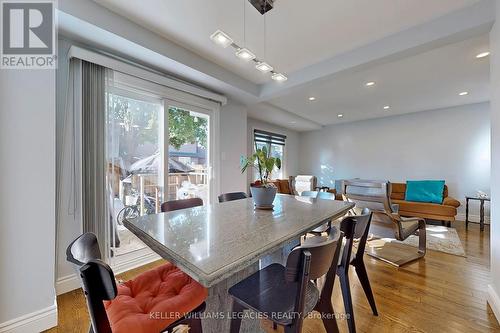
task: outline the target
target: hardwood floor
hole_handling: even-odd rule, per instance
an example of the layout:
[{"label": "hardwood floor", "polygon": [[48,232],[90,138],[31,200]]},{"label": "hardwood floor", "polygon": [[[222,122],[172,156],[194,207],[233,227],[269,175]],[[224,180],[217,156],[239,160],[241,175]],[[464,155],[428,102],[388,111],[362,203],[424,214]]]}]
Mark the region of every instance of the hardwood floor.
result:
[{"label": "hardwood floor", "polygon": [[[466,233],[463,221],[454,223],[467,255],[466,258],[429,250],[424,259],[401,268],[397,268],[366,256],[365,261],[377,304],[379,316],[374,317],[353,269],[351,269],[350,276],[357,332],[500,332],[500,326],[486,302],[489,279],[489,225],[483,233],[479,233],[479,225],[472,224]],[[58,297],[59,326],[45,332],[88,332],[88,318],[85,302],[80,290],[76,290]],[[304,323],[303,332],[312,333],[325,332],[321,320],[317,318],[307,318]],[[337,279],[332,302],[337,313],[343,313],[343,304]],[[120,275],[120,279],[129,279],[143,271],[162,262],[157,262]],[[338,320],[340,331],[347,332],[347,324],[345,320]],[[273,332],[271,325],[264,323],[267,332]]]}]

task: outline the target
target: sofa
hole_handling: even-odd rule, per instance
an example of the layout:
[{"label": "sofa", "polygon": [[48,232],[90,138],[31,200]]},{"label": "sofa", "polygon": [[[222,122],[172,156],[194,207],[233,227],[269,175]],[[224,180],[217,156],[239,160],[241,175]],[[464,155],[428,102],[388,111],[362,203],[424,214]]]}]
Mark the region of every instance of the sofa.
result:
[{"label": "sofa", "polygon": [[431,203],[405,201],[406,183],[391,183],[392,187],[391,198],[392,204],[396,204],[399,205],[399,214],[408,217],[421,217],[426,219],[430,219],[449,222],[448,223],[455,221],[455,217],[457,214],[457,209],[460,205],[459,201],[449,196],[448,195],[448,189],[446,185],[444,186],[443,197],[443,201],[441,204]]}]

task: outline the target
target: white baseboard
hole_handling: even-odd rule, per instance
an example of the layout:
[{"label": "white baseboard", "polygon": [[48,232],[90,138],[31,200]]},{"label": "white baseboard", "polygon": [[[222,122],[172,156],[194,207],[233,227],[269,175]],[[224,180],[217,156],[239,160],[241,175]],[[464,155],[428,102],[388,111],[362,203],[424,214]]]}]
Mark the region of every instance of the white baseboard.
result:
[{"label": "white baseboard", "polygon": [[55,304],[44,309],[27,314],[0,324],[0,333],[38,333],[40,332],[56,326],[57,324],[57,305]]},{"label": "white baseboard", "polygon": [[[133,256],[114,265],[113,270],[115,274],[119,274],[155,261],[161,259],[161,257],[155,253],[148,249],[146,251],[140,252]],[[80,288],[80,282],[75,274],[69,274],[71,275],[64,276],[57,279],[55,288],[56,290],[56,294],[59,295],[69,292],[76,289]]]},{"label": "white baseboard", "polygon": [[499,296],[492,285],[488,285],[488,293],[487,300],[495,316],[500,323],[500,298]]},{"label": "white baseboard", "polygon": [[[479,223],[480,219],[480,216],[478,215],[473,215],[469,214],[469,222],[472,222]],[[458,213],[455,218],[458,221],[465,221],[465,214],[463,213]],[[489,216],[485,216],[485,224],[489,224],[490,222],[490,218]]]}]

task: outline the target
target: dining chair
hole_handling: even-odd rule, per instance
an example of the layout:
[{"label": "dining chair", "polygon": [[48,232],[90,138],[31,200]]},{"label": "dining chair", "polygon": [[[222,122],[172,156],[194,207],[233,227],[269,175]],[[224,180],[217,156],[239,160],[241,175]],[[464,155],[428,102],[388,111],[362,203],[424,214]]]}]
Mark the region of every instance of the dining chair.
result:
[{"label": "dining chair", "polygon": [[[287,258],[286,266],[279,264],[272,264],[257,272],[233,286],[228,291],[233,301],[233,310],[235,314],[232,318],[230,332],[235,333],[239,332],[243,310],[255,311],[275,324],[284,326],[286,333],[297,333],[301,331],[304,317],[314,310],[321,312],[324,325],[328,333],[338,332],[338,327],[335,318],[331,297],[336,274],[336,270],[343,234],[344,233],[332,228],[330,232],[324,241],[309,245],[301,245],[294,248]],[[317,286],[312,281],[325,276],[325,283],[320,293]]]},{"label": "dining chair", "polygon": [[161,211],[164,212],[172,211],[182,209],[191,208],[199,206],[203,206],[203,200],[200,198],[195,198],[183,199],[164,202],[161,205]]},{"label": "dining chair", "polygon": [[370,232],[376,236],[382,238],[394,238],[399,241],[403,241],[412,235],[418,236],[418,249],[406,244],[384,244],[377,246],[370,246],[367,253],[369,255],[398,267],[419,259],[425,256],[426,250],[426,226],[425,219],[417,217],[401,217],[398,212],[399,206],[391,203],[390,195],[391,193],[391,184],[387,181],[379,181],[354,179],[342,181],[342,195],[344,200],[355,203],[355,211],[359,212],[364,208],[369,208],[372,212],[372,219],[370,228]]},{"label": "dining chair", "polygon": [[230,193],[224,193],[218,196],[219,203],[236,200],[244,199],[248,197],[246,193],[242,192],[232,192]]},{"label": "dining chair", "polygon": [[[343,249],[337,270],[341,286],[345,311],[347,315],[348,328],[350,333],[355,333],[356,331],[349,277],[349,266],[354,265],[356,272],[374,315],[378,316],[375,302],[366,270],[363,259],[367,239],[372,215],[369,209],[364,208],[360,215],[348,216],[343,219],[340,225],[340,230],[345,232],[348,235],[344,238]],[[348,231],[352,227],[350,223],[355,225],[354,233],[349,237]],[[355,253],[353,253],[353,246],[355,238],[357,241],[357,248]]]},{"label": "dining chair", "polygon": [[97,237],[92,233],[84,233],[73,241],[66,250],[67,260],[73,264],[80,279],[81,286],[84,292],[91,321],[89,332],[94,333],[120,333],[135,332],[154,333],[168,331],[179,325],[188,325],[191,332],[202,332],[201,315],[205,308],[205,300],[208,294],[206,289],[172,264],[168,263],[145,272],[135,278],[117,286],[115,276],[111,268],[101,258]]}]

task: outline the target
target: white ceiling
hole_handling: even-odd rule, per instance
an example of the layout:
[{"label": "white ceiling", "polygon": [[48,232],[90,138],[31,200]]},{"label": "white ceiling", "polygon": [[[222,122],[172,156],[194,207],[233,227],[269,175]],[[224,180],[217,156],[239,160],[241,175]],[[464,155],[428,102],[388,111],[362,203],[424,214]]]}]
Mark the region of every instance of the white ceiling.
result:
[{"label": "white ceiling", "polygon": [[[489,97],[489,58],[475,59],[478,53],[489,50],[489,40],[487,34],[399,60],[361,70],[339,73],[328,78],[315,81],[278,98],[272,99],[268,103],[324,125],[336,123],[381,117],[487,101]],[[376,81],[375,85],[369,88],[364,85],[367,81]],[[465,96],[457,95],[463,91],[470,92]],[[312,102],[307,99],[312,95],[317,99]],[[342,119],[337,118],[337,114],[344,114]],[[382,109],[387,105],[391,106],[389,110]]]},{"label": "white ceiling", "polygon": [[[249,116],[300,131],[316,129],[324,125],[388,116],[485,101],[489,100],[489,58],[477,60],[474,55],[488,49],[488,32],[494,19],[492,15],[494,4],[492,0],[299,0],[277,0],[275,8],[267,14],[267,54],[265,59],[279,70],[289,75],[289,81],[281,84],[272,81],[268,75],[256,71],[250,63],[246,63],[235,57],[231,48],[224,49],[212,43],[209,37],[217,28],[227,32],[238,44],[243,45],[243,5],[246,4],[246,46],[263,59],[263,17],[245,0],[141,0],[139,9],[136,1],[108,0],[88,1],[100,8],[96,3],[133,22],[114,31],[173,61],[167,71],[198,84],[204,84],[178,71],[186,66],[184,72],[189,73],[191,68],[195,78],[203,73],[219,85],[204,83],[206,87],[227,95],[233,100],[248,105]],[[133,23],[154,32],[163,38],[164,43],[156,41],[153,46],[146,44],[156,39],[139,39],[145,36],[135,32]],[[376,86],[369,88],[363,86],[366,81],[376,81]],[[469,96],[457,96],[460,91],[469,91]],[[81,8],[77,6],[71,10],[78,14]],[[307,101],[309,96],[317,97],[314,102]],[[383,110],[383,105],[391,105],[388,111]],[[100,24],[107,25],[103,15]],[[343,119],[336,118],[339,113],[344,115]]]},{"label": "white ceiling", "polygon": [[213,44],[209,37],[216,29],[221,29],[229,34],[238,44],[243,45],[243,15],[245,3],[246,45],[261,58],[265,59],[279,71],[289,73],[382,38],[441,16],[452,11],[474,4],[479,0],[312,0],[305,1],[293,0],[277,0],[274,9],[266,14],[266,56],[264,57],[264,18],[245,0],[142,0],[138,9],[138,1],[108,0],[95,0],[100,4],[117,13],[171,40],[255,83],[263,83],[270,80],[269,75],[260,73],[254,69],[251,63],[245,63],[235,57],[232,48],[223,49]]}]

